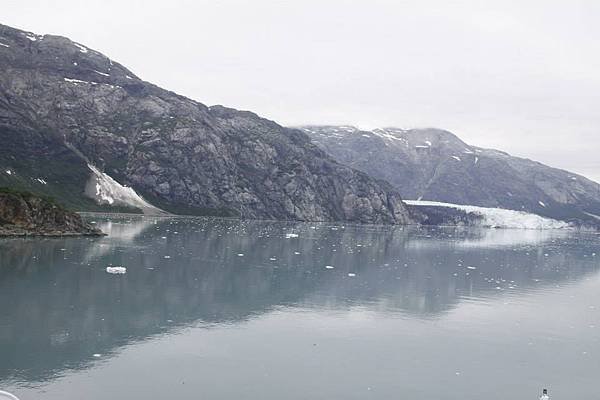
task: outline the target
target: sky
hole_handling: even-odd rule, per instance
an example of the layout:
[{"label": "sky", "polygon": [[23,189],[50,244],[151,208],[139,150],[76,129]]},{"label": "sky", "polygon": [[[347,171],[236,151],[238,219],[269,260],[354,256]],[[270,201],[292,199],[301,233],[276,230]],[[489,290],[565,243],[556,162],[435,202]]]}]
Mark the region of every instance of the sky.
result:
[{"label": "sky", "polygon": [[133,71],[143,79],[209,105],[220,104],[250,111],[288,126],[307,124],[346,124],[368,129],[391,126],[403,128],[435,127],[450,130],[471,145],[495,148],[576,172],[600,182],[600,1],[554,0],[451,1],[403,0],[304,0],[288,1],[266,0],[165,0],[157,1],[3,0],[0,23],[35,32],[62,35],[99,51]]}]

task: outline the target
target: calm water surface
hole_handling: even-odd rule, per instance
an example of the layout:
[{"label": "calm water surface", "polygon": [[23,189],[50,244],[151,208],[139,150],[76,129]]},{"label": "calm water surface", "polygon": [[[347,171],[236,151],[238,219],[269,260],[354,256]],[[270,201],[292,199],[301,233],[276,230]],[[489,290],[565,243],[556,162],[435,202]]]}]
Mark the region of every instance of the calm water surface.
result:
[{"label": "calm water surface", "polygon": [[[248,222],[205,219],[89,216],[111,236],[95,239],[0,239],[0,388],[16,393],[22,400],[45,399],[262,399],[536,399],[542,387],[548,387],[554,399],[595,398],[600,370],[600,235],[546,231],[421,229],[323,224]],[[127,275],[112,275],[104,272],[108,265],[126,266]]]}]

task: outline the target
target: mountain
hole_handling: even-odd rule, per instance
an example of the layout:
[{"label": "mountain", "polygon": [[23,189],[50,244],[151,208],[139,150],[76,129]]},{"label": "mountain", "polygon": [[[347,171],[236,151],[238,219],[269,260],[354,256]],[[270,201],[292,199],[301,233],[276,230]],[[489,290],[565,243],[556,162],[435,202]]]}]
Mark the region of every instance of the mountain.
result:
[{"label": "mountain", "polygon": [[52,35],[39,35],[0,25],[0,139],[3,145],[0,151],[0,185],[25,189],[52,196],[73,209],[91,210],[103,207],[208,215],[238,216],[248,218],[306,220],[334,220],[369,223],[407,223],[410,219],[398,193],[388,183],[371,178],[366,174],[340,164],[312,143],[306,134],[298,130],[286,128],[252,113],[219,106],[210,107],[143,81],[124,67],[98,52],[66,38]]},{"label": "mountain", "polygon": [[416,129],[406,130],[395,128],[376,129],[368,131],[349,126],[305,126],[300,129],[309,135],[314,143],[342,163],[389,182],[398,190],[405,199],[437,201],[446,203],[510,209],[529,212],[552,218],[596,225],[600,222],[600,185],[580,175],[547,166],[538,162],[513,156],[501,151],[476,147],[466,144],[455,135],[447,131],[436,129]]},{"label": "mountain", "polygon": [[34,195],[30,193],[3,189],[0,193],[0,236],[22,236],[31,235],[54,236],[72,236],[76,235],[93,236],[104,235],[101,231],[88,224],[76,213],[69,211],[49,200]]}]

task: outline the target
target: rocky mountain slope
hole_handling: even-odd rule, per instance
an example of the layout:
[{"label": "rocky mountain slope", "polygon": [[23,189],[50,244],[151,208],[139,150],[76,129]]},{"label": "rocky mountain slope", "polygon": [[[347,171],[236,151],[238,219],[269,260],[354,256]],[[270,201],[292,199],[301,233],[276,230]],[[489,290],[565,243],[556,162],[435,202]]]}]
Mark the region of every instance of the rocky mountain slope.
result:
[{"label": "rocky mountain slope", "polygon": [[394,128],[378,129],[367,131],[348,126],[308,126],[300,128],[311,137],[312,141],[340,162],[379,178],[387,180],[407,199],[417,199],[487,207],[496,207],[530,212],[553,218],[589,224],[600,224],[600,185],[582,176],[526,159],[515,157],[500,151],[470,146],[448,131],[433,129],[419,129],[405,130]]},{"label": "rocky mountain slope", "polygon": [[84,222],[78,214],[68,211],[49,200],[32,195],[31,193],[0,189],[0,236],[19,236],[32,235],[55,236],[71,236],[75,235],[94,236],[103,235],[101,231]]},{"label": "rocky mountain slope", "polygon": [[338,220],[369,223],[408,223],[410,218],[398,193],[388,184],[340,164],[312,143],[302,131],[286,128],[252,113],[219,106],[209,107],[141,80],[129,70],[100,53],[63,37],[48,35],[41,36],[0,25],[0,142],[0,185],[23,188],[51,195],[75,209],[93,209],[100,205],[142,208],[148,206],[179,213],[301,220]]}]

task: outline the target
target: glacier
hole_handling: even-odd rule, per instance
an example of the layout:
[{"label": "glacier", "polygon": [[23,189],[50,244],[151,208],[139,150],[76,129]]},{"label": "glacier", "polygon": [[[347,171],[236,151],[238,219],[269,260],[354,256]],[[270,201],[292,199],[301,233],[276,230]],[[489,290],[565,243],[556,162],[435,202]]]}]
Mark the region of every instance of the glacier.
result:
[{"label": "glacier", "polygon": [[540,216],[535,214],[519,211],[506,209],[454,204],[433,201],[411,200],[403,200],[407,204],[417,206],[444,207],[452,208],[482,216],[484,220],[477,225],[485,227],[497,228],[520,229],[570,229],[575,227],[569,223]]}]

